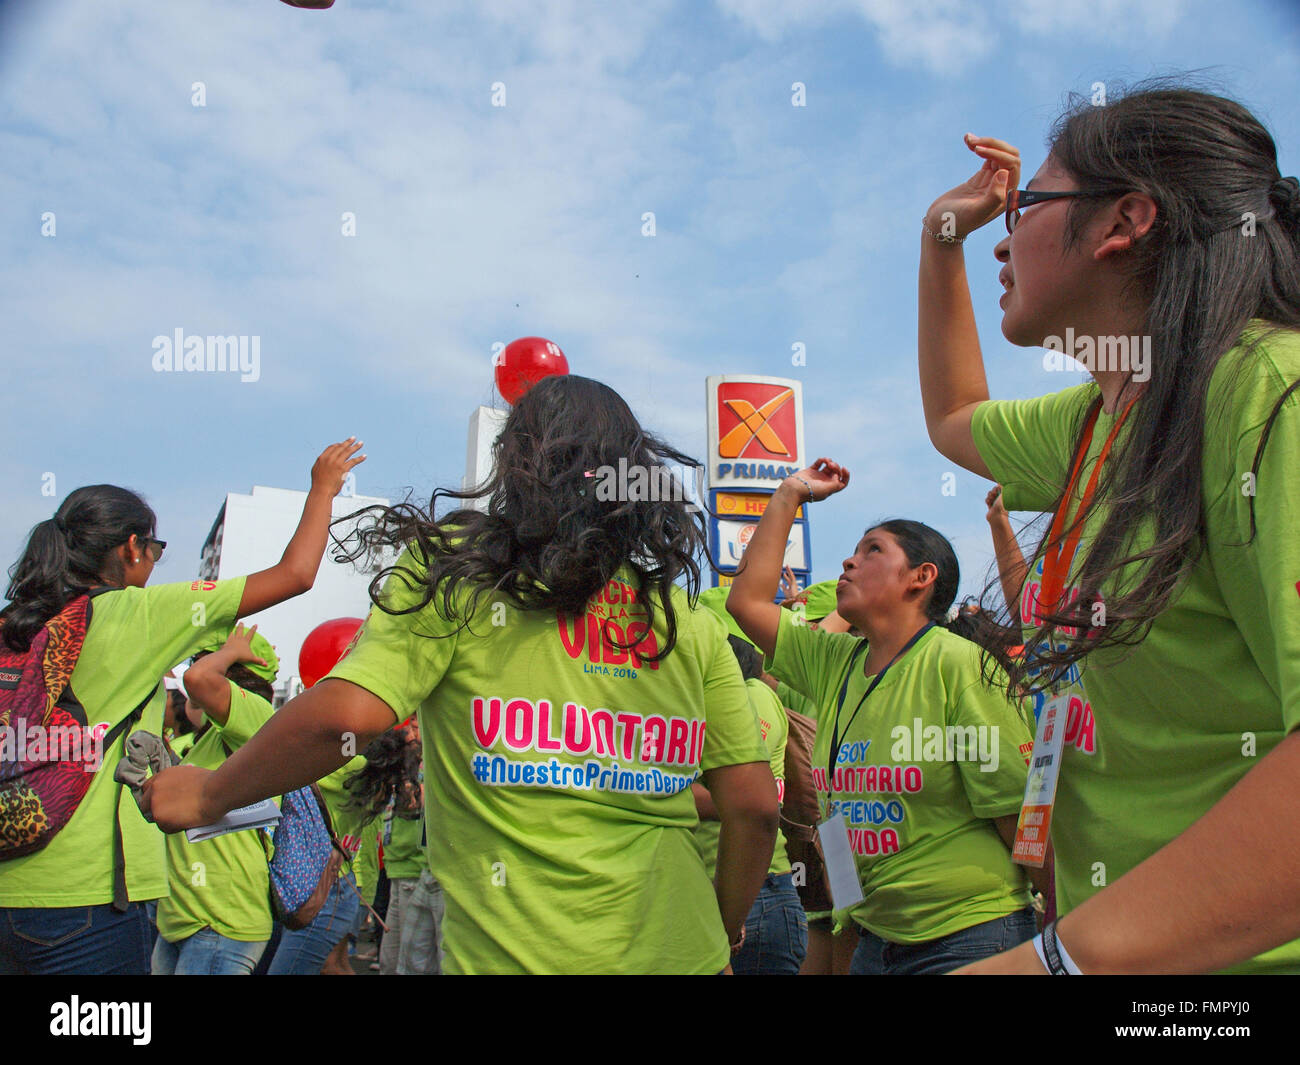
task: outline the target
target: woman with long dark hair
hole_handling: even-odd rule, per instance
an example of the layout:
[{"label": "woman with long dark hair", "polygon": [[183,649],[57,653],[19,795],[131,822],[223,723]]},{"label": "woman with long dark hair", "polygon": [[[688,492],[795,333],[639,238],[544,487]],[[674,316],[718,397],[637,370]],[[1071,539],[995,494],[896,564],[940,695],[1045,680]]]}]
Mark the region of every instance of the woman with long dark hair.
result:
[{"label": "woman with long dark hair", "polygon": [[[1010,849],[1025,784],[1029,731],[1017,707],[982,684],[979,617],[948,618],[960,583],[957,558],[945,536],[921,523],[900,518],[867,529],[836,584],[836,611],[863,637],[811,627],[801,614],[773,604],[790,527],[798,508],[827,498],[848,485],[849,471],[824,458],[785,480],[770,499],[732,585],[726,608],[765,655],[767,671],[809,698],[817,718],[813,773],[826,832],[840,831],[862,898],[854,905],[838,895],[836,909],[848,909],[860,936],[850,972],[865,975],[941,974],[1029,939],[1035,928],[1026,875],[1012,860]],[[1001,656],[1001,645],[989,640],[988,647]]]},{"label": "woman with long dark hair", "polygon": [[[1054,520],[1029,559],[1029,588],[1019,598],[1028,654],[1010,670],[1009,683],[1071,695],[1053,825],[1060,927],[988,966],[1028,972],[1300,970],[1300,880],[1295,876],[1300,798],[1300,675],[1300,494],[1294,477],[1300,444],[1300,182],[1279,172],[1274,140],[1250,111],[1222,97],[1158,81],[1098,107],[1077,99],[1052,130],[1047,161],[1021,190],[1019,152],[1002,141],[968,135],[965,145],[983,161],[973,178],[935,200],[925,217],[920,268],[920,375],[927,427],[937,450],[972,471],[1002,483],[1007,509],[1046,511]],[[970,232],[1004,217],[1008,234],[995,247],[1004,287],[1002,332],[1013,344],[1051,347],[1086,364],[1094,381],[1038,399],[990,402],[960,246]]]},{"label": "woman with long dark hair", "polygon": [[[720,619],[687,605],[697,592],[706,530],[668,465],[694,463],[645,432],[617,393],[595,381],[569,375],[541,380],[516,403],[494,447],[495,473],[474,492],[435,492],[427,512],[408,505],[380,510],[358,548],[395,546],[404,553],[371,589],[374,604],[355,646],[326,679],[292,702],[217,773],[168,770],[149,785],[154,816],[169,831],[210,820],[233,807],[307,783],[339,765],[345,733],[364,743],[418,709],[423,746],[430,869],[445,891],[447,972],[720,972],[726,967],[773,854],[777,814],[776,790],[754,713]],[[691,834],[697,819],[689,785],[701,772],[719,810],[721,829],[716,887],[710,885]],[[477,500],[484,508],[434,513],[441,498]]]},{"label": "woman with long dark hair", "polygon": [[[111,484],[84,487],[71,492],[52,517],[34,527],[20,560],[10,569],[9,604],[0,614],[0,639],[15,652],[27,652],[36,634],[79,596],[91,592],[89,624],[64,697],[84,728],[112,730],[124,722],[121,737],[105,748],[88,790],[65,825],[39,850],[0,863],[0,973],[149,973],[151,938],[145,903],[168,894],[165,837],[143,818],[130,793],[113,780],[133,712],[142,730],[161,734],[165,693],[161,678],[169,669],[227,633],[235,621],[311,589],[327,542],[332,503],[360,445],[349,441],[328,447],[312,467],[312,484],[299,525],[278,565],[243,578],[147,585],[166,544],[157,538],[155,512],[134,493]],[[22,830],[13,810],[0,806],[0,831]]]}]

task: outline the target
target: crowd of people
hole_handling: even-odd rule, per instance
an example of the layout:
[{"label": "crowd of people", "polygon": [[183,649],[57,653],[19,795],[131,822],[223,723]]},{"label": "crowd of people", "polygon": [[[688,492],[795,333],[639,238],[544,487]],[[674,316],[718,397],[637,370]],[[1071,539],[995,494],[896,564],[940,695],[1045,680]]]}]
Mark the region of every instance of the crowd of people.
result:
[{"label": "crowd of people", "polygon": [[[644,429],[615,390],[577,375],[542,379],[515,403],[494,448],[494,472],[484,485],[365,513],[345,557],[390,557],[359,635],[327,677],[273,711],[274,647],[242,619],[310,589],[325,551],[332,499],[361,457],[352,439],[319,456],[300,525],[276,567],[235,579],[149,585],[162,545],[154,512],[135,494],[108,484],[78,489],[35,529],[13,569],[0,631],[4,654],[44,669],[49,706],[104,729],[102,764],[70,806],[27,794],[17,762],[0,767],[0,973],[348,972],[347,944],[363,921],[387,926],[377,962],[384,973],[1300,972],[1300,737],[1300,494],[1291,475],[1300,447],[1300,183],[1279,173],[1274,140],[1250,111],[1228,99],[1162,82],[1096,107],[1080,100],[1053,127],[1046,161],[1022,189],[1019,151],[996,138],[965,136],[978,170],[930,205],[922,222],[918,346],[924,420],[937,451],[997,485],[987,500],[999,573],[979,604],[958,605],[960,573],[953,545],[930,525],[900,517],[868,525],[832,584],[781,597],[782,555],[798,507],[851,499],[849,469],[822,458],[775,488],[729,588],[701,596],[707,527],[687,500],[597,499],[591,471],[622,464],[652,470],[696,463]],[[1030,348],[1050,337],[1150,338],[1150,366],[1093,363],[1090,382],[1027,401],[990,400],[966,273],[964,239],[999,219],[1003,335]],[[343,856],[312,921],[291,930],[271,902],[269,833],[255,828],[193,843],[184,832],[316,784]],[[1027,797],[1058,758],[1046,861],[1023,860]],[[133,787],[116,773],[140,733],[159,736],[169,757]],[[1022,548],[1007,511],[1042,515],[1037,544]],[[0,677],[0,707],[27,691],[16,670]],[[790,815],[797,802],[816,810],[815,825]],[[387,918],[369,914],[383,883]],[[183,689],[162,679],[184,661]]]}]

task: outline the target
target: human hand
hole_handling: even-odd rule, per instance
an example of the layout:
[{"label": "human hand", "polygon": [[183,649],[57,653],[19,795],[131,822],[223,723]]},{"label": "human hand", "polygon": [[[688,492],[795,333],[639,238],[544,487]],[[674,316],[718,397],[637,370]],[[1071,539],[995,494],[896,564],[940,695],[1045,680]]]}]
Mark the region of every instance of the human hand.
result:
[{"label": "human hand", "polygon": [[252,649],[251,642],[257,631],[257,624],[246,629],[240,622],[229,635],[223,645],[222,650],[230,652],[234,662],[249,663],[255,663],[263,666],[267,665],[266,660],[255,654]]},{"label": "human hand", "polygon": [[366,459],[365,455],[353,458],[364,444],[352,436],[345,441],[331,445],[322,452],[314,464],[311,473],[312,491],[327,493],[330,498],[336,496],[343,487],[347,473]]},{"label": "human hand", "polygon": [[204,792],[212,771],[189,765],[181,765],[163,771],[146,779],[141,787],[140,808],[145,817],[154,821],[162,831],[170,833],[211,824],[219,819],[222,812],[214,811],[206,802]]},{"label": "human hand", "polygon": [[985,517],[991,524],[1005,520],[1009,520],[1009,516],[1002,499],[1002,485],[996,485],[987,493],[985,502],[988,509]]},{"label": "human hand", "polygon": [[806,501],[811,494],[811,501],[821,501],[838,492],[848,485],[850,474],[848,470],[828,458],[818,458],[812,465],[785,479],[783,484],[802,494]]},{"label": "human hand", "polygon": [[797,601],[801,598],[806,601],[806,594],[799,591],[796,577],[792,568],[788,565],[783,568],[781,586],[782,599],[781,606],[785,608],[792,608]]},{"label": "human hand", "polygon": [[940,196],[926,212],[926,223],[936,234],[961,239],[1005,212],[1008,193],[1018,187],[1021,169],[1019,149],[995,138],[977,137],[969,133],[964,136],[965,145],[982,160],[982,164],[971,178]]}]

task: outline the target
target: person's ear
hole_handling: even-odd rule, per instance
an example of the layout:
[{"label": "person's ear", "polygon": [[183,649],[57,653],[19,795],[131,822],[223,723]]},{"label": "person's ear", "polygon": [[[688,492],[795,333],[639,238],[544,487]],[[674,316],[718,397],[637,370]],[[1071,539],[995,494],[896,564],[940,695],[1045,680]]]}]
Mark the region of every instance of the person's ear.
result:
[{"label": "person's ear", "polygon": [[1094,252],[1094,258],[1099,261],[1111,256],[1131,249],[1137,241],[1149,233],[1157,218],[1158,208],[1154,200],[1145,193],[1135,192],[1126,194],[1113,204],[1105,213],[1100,242]]},{"label": "person's ear", "polygon": [[923,592],[934,584],[937,579],[938,573],[937,566],[931,562],[924,562],[913,571],[913,587]]},{"label": "person's ear", "polygon": [[142,560],[147,551],[147,546],[137,534],[131,534],[126,545],[128,552],[128,557],[131,562],[138,565]]}]

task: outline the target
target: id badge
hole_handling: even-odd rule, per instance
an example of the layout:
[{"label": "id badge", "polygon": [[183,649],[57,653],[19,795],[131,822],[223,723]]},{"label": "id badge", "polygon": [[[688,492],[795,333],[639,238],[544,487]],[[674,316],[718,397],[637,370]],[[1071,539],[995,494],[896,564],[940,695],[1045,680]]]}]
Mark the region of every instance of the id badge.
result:
[{"label": "id badge", "polygon": [[859,878],[848,835],[847,823],[842,812],[837,812],[818,824],[817,830],[834,909],[839,910],[850,908],[863,900]]},{"label": "id badge", "polygon": [[1053,697],[1044,705],[1038,720],[1024,798],[1018,820],[1012,854],[1013,862],[1040,869],[1045,864],[1050,836],[1050,827],[1063,751],[1063,740],[1070,694],[1066,692]]}]

